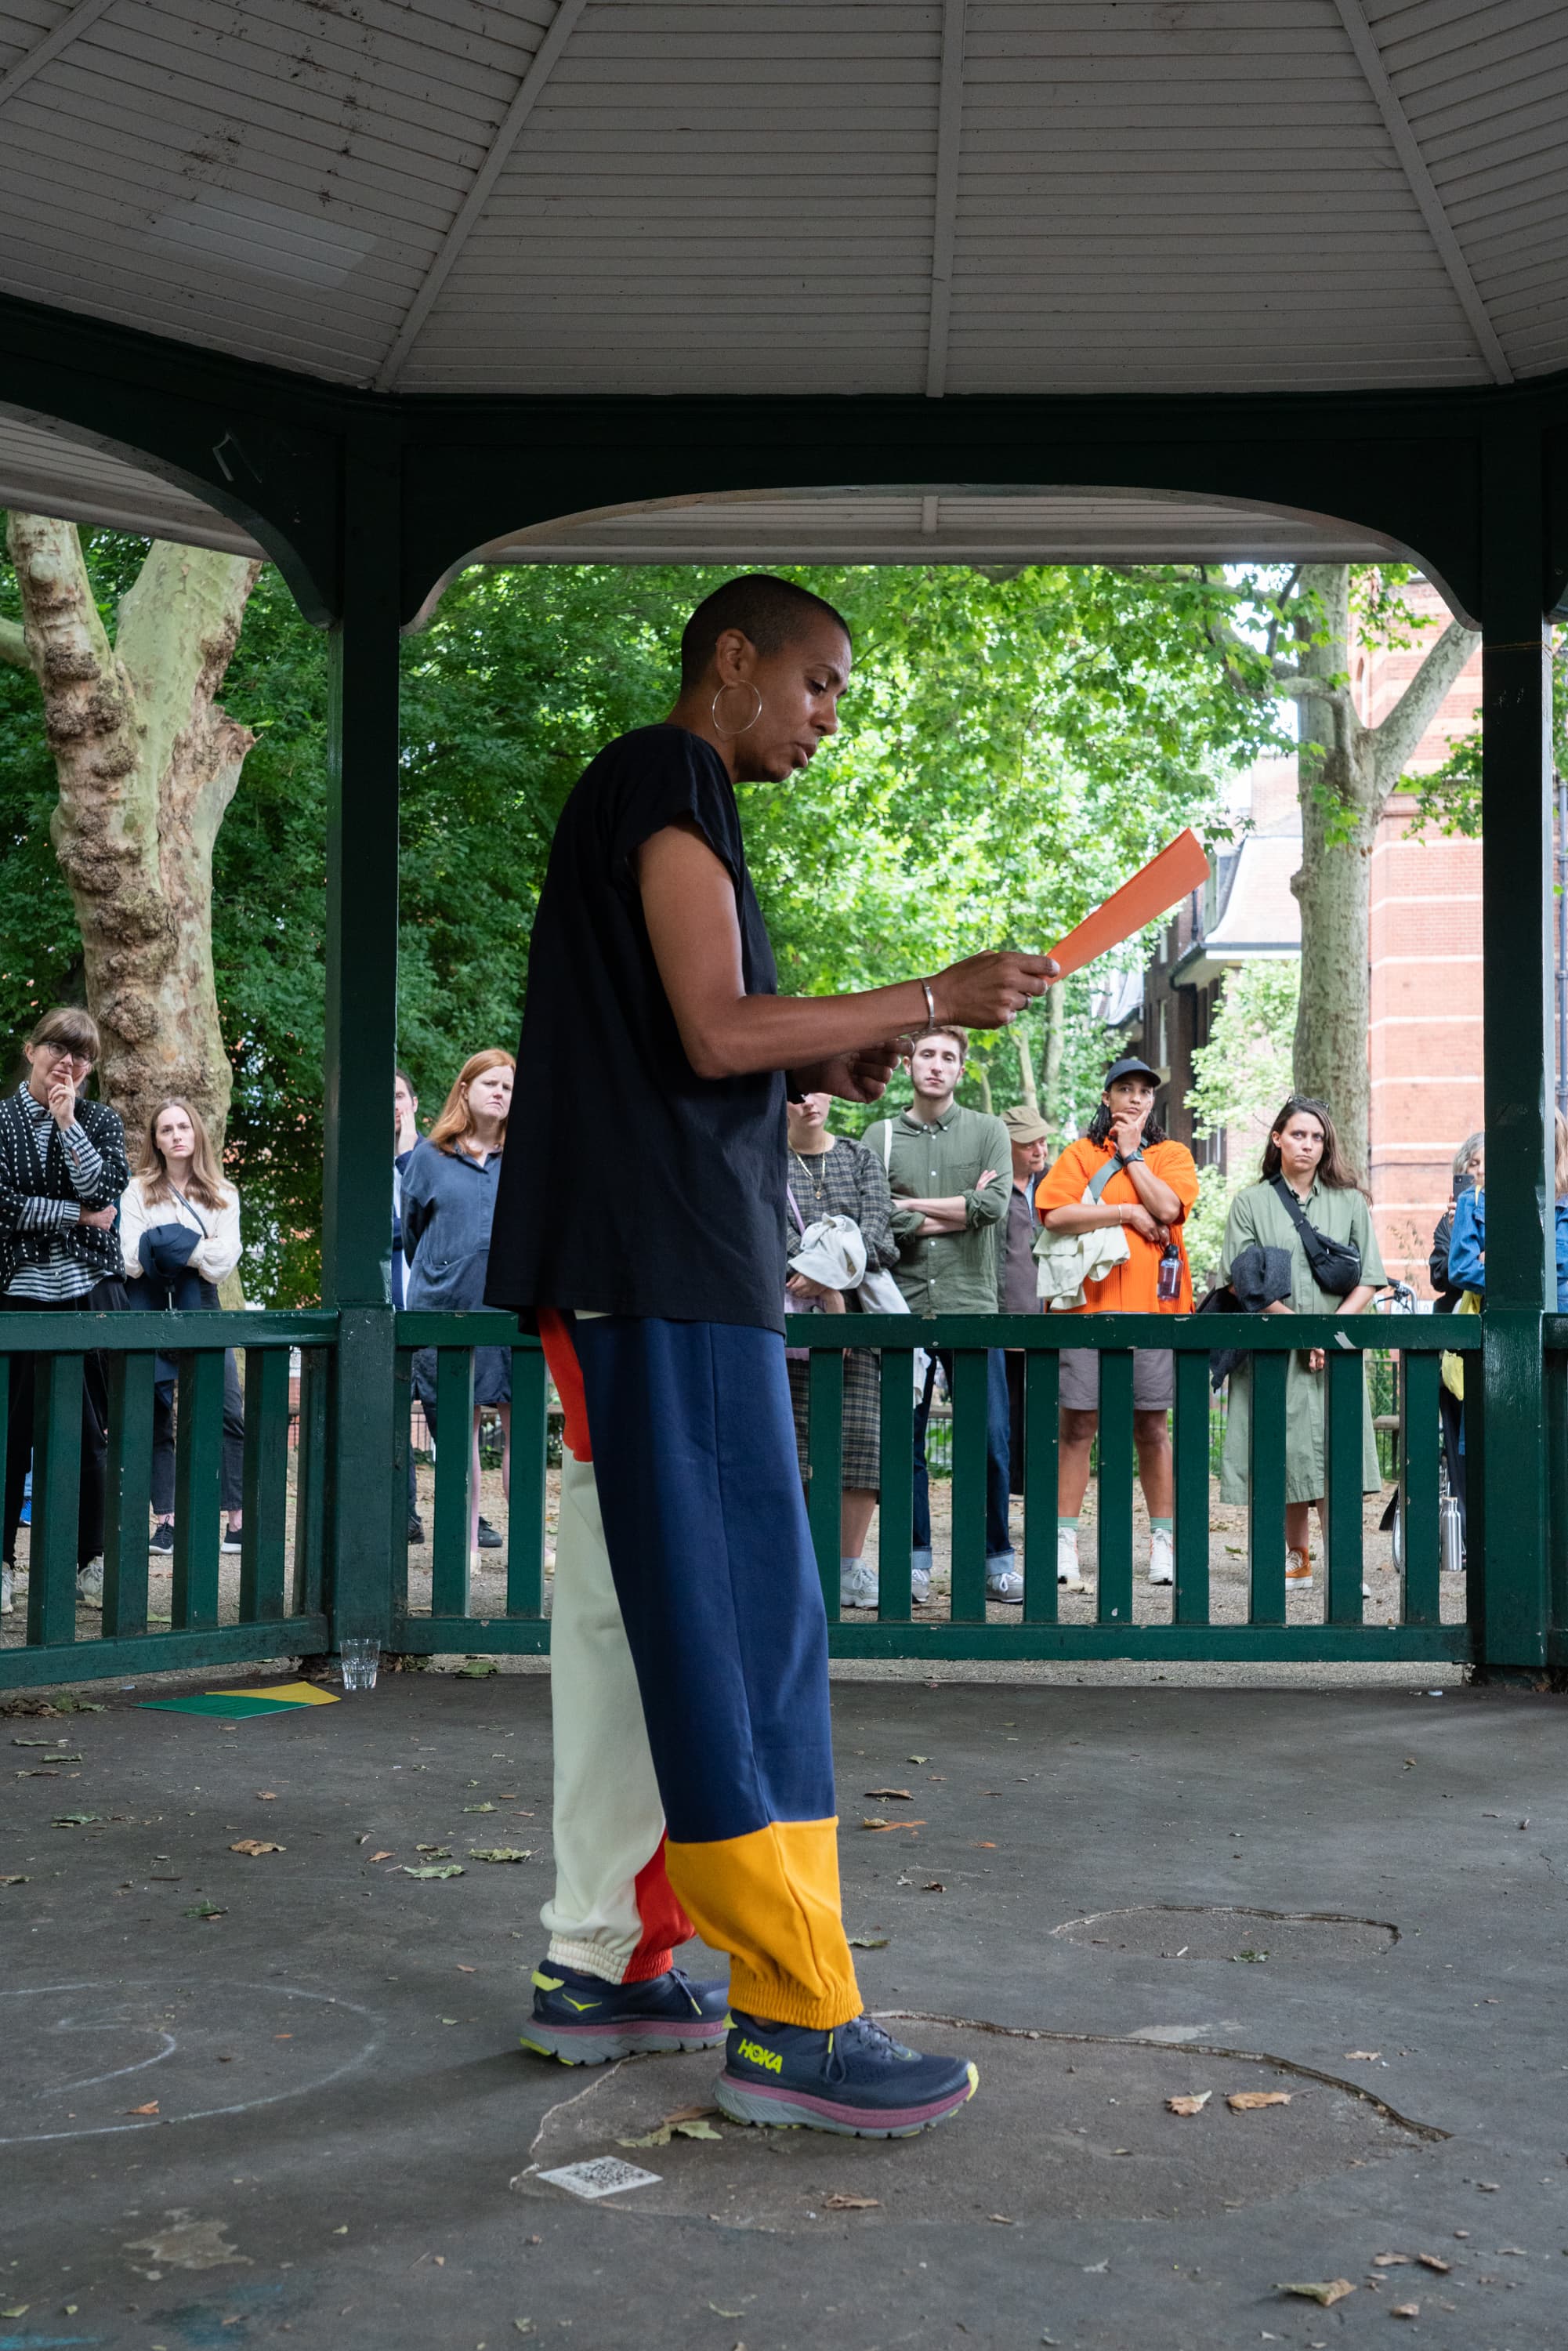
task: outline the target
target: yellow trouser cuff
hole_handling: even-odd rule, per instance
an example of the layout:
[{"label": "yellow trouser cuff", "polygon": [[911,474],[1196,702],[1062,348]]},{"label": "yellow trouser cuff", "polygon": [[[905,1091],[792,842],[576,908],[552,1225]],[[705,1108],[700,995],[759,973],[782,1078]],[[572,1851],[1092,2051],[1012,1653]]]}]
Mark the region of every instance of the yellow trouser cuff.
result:
[{"label": "yellow trouser cuff", "polygon": [[665,1860],[671,1886],[706,1942],[731,1955],[731,2004],[771,2021],[823,2028],[846,2022],[861,2011],[862,2001],[841,1917],[836,1820],[777,1823],[737,1838],[701,1843],[668,1843]]}]

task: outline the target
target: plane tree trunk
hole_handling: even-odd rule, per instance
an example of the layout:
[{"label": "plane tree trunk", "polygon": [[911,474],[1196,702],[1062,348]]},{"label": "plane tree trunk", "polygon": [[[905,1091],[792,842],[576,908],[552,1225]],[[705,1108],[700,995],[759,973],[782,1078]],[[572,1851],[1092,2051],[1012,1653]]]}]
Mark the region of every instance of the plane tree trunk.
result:
[{"label": "plane tree trunk", "polygon": [[25,618],[0,630],[0,658],[32,670],[40,689],[59,789],[50,832],[81,933],[88,1005],[103,1034],[100,1090],[124,1118],[132,1144],[159,1100],[178,1094],[196,1106],[221,1152],[233,1079],[221,1035],[212,953],[213,845],[255,737],[224,712],[216,700],[261,564],[218,552],[155,542],[120,609],[112,647],[99,614],[75,525],[14,511],[6,533]]}]

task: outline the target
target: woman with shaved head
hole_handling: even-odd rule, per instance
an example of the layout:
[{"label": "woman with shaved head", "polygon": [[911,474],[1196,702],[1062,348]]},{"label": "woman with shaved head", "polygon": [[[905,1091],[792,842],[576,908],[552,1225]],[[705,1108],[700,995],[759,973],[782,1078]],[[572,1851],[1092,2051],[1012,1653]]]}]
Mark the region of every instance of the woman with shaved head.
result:
[{"label": "woman with shaved head", "polygon": [[[906,2136],[951,2114],[973,2094],[973,2064],[906,2051],[864,2016],[840,1915],[824,1613],[799,1477],[782,1329],[786,1095],[881,1096],[903,1037],[939,1022],[996,1028],[1043,991],[1053,967],[1045,957],[998,952],[855,997],[782,998],[740,831],[736,783],[788,780],[833,733],[853,658],[848,625],[828,603],[791,583],[760,574],[730,581],[696,609],[683,635],[680,695],[667,719],[612,742],[586,769],[561,812],[533,931],[513,1118],[495,1220],[487,1296],[538,1327],[567,1414],[552,1649],[558,1877],[524,2045],[570,2063],[717,2043],[728,2040],[716,2096],[731,2117],[870,2136]],[[729,1985],[693,1982],[673,1965],[673,1949],[695,1931],[732,1959]],[[593,1140],[610,1119],[623,1147],[611,1155]]]}]

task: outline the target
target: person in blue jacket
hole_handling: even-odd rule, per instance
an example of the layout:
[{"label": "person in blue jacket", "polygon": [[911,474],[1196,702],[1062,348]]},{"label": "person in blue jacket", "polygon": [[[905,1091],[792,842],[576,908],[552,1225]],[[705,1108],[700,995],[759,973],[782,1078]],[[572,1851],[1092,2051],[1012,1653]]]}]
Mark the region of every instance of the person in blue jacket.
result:
[{"label": "person in blue jacket", "polygon": [[[416,1144],[400,1177],[402,1244],[407,1267],[405,1301],[410,1310],[456,1313],[483,1309],[493,1218],[515,1073],[514,1057],[502,1049],[486,1049],[467,1059],[428,1137]],[[469,1552],[479,1547],[478,1419],[481,1409],[498,1411],[503,1431],[503,1487],[509,1492],[510,1351],[502,1347],[475,1348]],[[415,1383],[429,1418],[434,1398],[431,1375],[416,1357]]]},{"label": "person in blue jacket", "polygon": [[[1448,1254],[1448,1278],[1452,1286],[1485,1296],[1485,1190],[1479,1186],[1458,1196]],[[1556,1299],[1558,1311],[1568,1311],[1568,1119],[1556,1113],[1554,1165]]]}]

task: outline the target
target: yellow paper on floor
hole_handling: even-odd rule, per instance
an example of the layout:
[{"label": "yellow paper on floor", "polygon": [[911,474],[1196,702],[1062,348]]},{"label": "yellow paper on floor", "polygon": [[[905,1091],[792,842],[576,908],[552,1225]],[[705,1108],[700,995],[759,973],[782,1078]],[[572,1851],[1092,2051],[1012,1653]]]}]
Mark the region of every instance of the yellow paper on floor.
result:
[{"label": "yellow paper on floor", "polygon": [[215,1696],[233,1696],[271,1699],[287,1703],[316,1705],[339,1702],[340,1694],[328,1691],[304,1679],[277,1685],[249,1687],[243,1690],[226,1690],[211,1693]]}]

